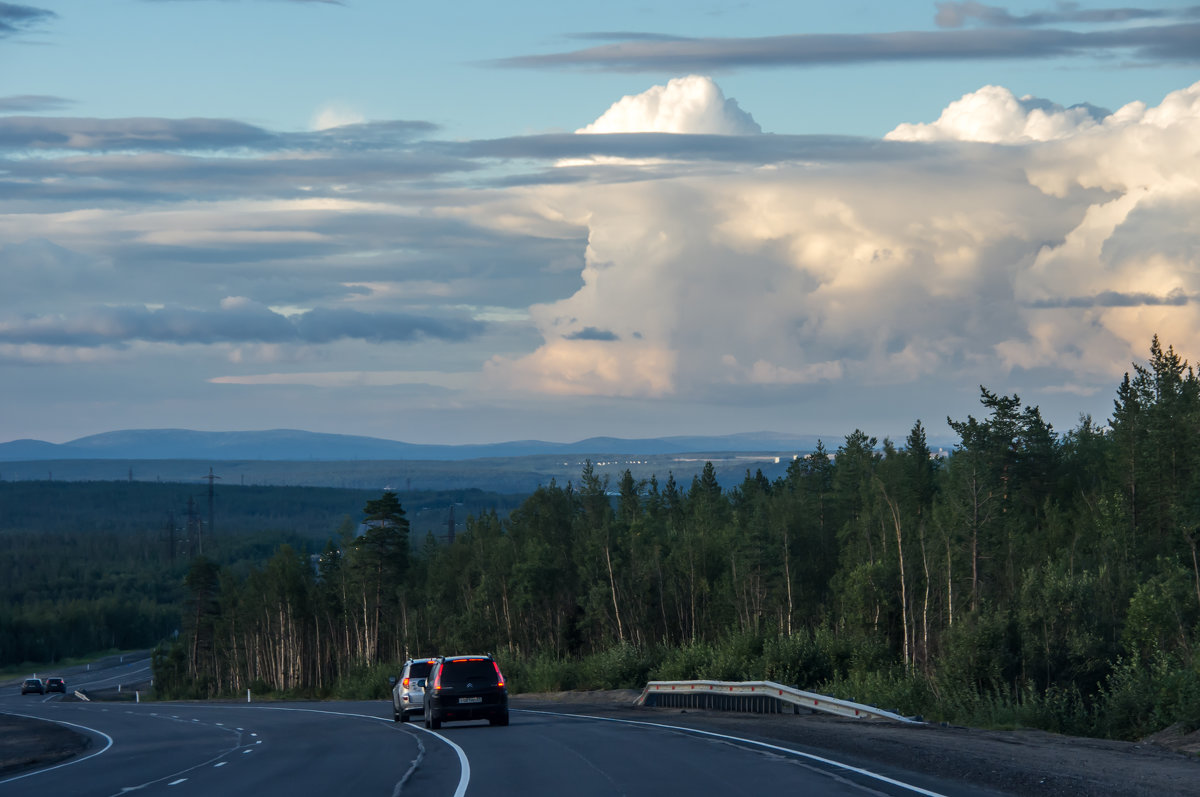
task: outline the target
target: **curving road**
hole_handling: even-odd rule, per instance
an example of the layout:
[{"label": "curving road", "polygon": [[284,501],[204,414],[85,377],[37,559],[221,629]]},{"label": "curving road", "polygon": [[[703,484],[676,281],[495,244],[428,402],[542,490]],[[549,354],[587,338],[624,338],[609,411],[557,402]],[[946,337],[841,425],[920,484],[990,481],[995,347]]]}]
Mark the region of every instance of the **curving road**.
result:
[{"label": "curving road", "polygon": [[[88,753],[62,765],[0,779],[0,796],[121,795],[133,790],[145,795],[244,795],[254,797],[305,795],[410,795],[524,797],[543,795],[731,795],[798,794],[829,795],[976,795],[979,790],[934,784],[916,775],[870,772],[775,743],[668,725],[647,711],[647,721],[514,709],[507,729],[480,723],[451,724],[434,733],[414,724],[394,724],[388,702],[276,703],[87,703],[19,696],[16,688],[4,687],[0,711],[61,722],[93,737]],[[126,675],[116,670],[91,674],[99,680]],[[71,686],[82,686],[83,675],[75,675]]]}]

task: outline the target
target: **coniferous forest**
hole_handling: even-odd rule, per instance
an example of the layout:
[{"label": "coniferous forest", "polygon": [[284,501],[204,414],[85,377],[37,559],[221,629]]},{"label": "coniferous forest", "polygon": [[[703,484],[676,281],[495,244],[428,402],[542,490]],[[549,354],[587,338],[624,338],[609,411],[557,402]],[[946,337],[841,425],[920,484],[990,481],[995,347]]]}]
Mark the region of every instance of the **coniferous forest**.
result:
[{"label": "coniferous forest", "polygon": [[388,677],[407,656],[490,651],[499,656],[514,690],[637,687],[649,679],[772,680],[958,724],[1038,727],[1070,733],[1133,739],[1175,723],[1200,725],[1200,382],[1186,361],[1154,339],[1147,362],[1135,365],[1116,390],[1111,420],[1082,417],[1075,428],[1059,432],[1019,398],[981,388],[979,415],[947,420],[960,440],[948,458],[932,456],[921,421],[900,441],[878,440],[859,430],[792,463],[785,476],[773,481],[748,471],[740,484],[719,485],[710,465],[686,485],[664,478],[605,480],[586,465],[576,483],[543,485],[502,520],[494,511],[475,515],[452,543],[412,537],[404,508],[393,492],[365,501],[365,531],[333,534],[314,567],[306,550],[283,544],[262,565],[235,570],[203,556],[192,559],[183,578],[182,631],[155,651],[156,684],[162,697],[197,697],[253,691],[288,695],[383,697]]}]

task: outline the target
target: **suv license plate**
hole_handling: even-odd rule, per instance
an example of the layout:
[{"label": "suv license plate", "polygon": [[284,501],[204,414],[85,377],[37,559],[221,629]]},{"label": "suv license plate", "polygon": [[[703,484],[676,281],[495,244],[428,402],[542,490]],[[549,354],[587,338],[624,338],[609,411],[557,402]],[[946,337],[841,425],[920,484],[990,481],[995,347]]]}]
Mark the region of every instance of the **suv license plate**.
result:
[{"label": "suv license plate", "polygon": [[459,703],[478,703],[482,702],[482,698],[477,696],[475,697],[467,697],[459,698]]}]

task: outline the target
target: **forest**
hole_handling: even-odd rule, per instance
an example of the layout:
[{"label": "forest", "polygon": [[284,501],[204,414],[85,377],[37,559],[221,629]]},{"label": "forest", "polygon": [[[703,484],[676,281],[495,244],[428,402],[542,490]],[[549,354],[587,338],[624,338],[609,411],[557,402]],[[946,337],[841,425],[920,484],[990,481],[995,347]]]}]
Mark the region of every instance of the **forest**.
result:
[{"label": "forest", "polygon": [[[231,575],[243,577],[269,560],[282,543],[304,557],[317,553],[331,535],[357,526],[361,507],[374,493],[359,489],[214,485],[211,519],[206,484],[121,481],[81,482],[41,481],[0,481],[0,663],[0,668],[26,669],[109,650],[149,648],[180,631],[185,579],[193,556],[201,552]],[[524,498],[470,490],[403,492],[417,529],[446,537],[451,506],[456,509],[455,523],[460,530],[467,516],[494,510],[504,515]]]},{"label": "forest", "polygon": [[1186,360],[1154,338],[1148,361],[1135,365],[1116,389],[1112,418],[1100,423],[1087,416],[1064,434],[1052,429],[1037,407],[981,387],[979,418],[947,419],[959,440],[949,457],[933,457],[920,420],[899,443],[854,430],[830,451],[822,444],[773,481],[748,470],[740,484],[720,485],[711,466],[684,485],[666,475],[638,481],[627,473],[613,484],[586,465],[576,482],[543,485],[503,518],[491,511],[474,514],[452,544],[414,536],[397,494],[386,492],[365,502],[366,531],[357,536],[347,529],[329,539],[314,567],[305,553],[284,544],[261,566],[239,574],[209,558],[195,557],[184,576],[182,633],[155,653],[156,684],[164,697],[199,697],[255,691],[285,695],[383,697],[388,676],[406,656],[486,651],[498,654],[514,690],[637,687],[649,679],[773,680],[939,720],[991,726],[1021,726],[1117,738],[1136,738],[1173,723],[1200,726],[1200,383]]}]

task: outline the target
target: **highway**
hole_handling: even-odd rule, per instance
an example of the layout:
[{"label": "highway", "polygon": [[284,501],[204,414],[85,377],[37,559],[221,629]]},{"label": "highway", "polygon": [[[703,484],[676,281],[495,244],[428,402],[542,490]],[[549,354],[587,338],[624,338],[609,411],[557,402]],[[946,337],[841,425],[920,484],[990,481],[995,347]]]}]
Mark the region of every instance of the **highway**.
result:
[{"label": "highway", "polygon": [[[512,710],[510,727],[490,727],[486,722],[451,724],[434,733],[416,724],[393,724],[389,702],[253,702],[155,703],[62,701],[62,695],[21,697],[14,683],[0,695],[0,711],[62,723],[92,737],[90,749],[64,764],[0,778],[0,795],[13,797],[57,795],[114,796],[136,790],[141,795],[244,795],[252,797],[295,795],[435,795],[447,797],[529,797],[533,795],[754,795],[772,794],[853,795],[967,795],[980,790],[931,782],[920,777],[855,767],[781,743],[670,725],[670,717],[648,710],[634,720],[576,715],[566,711]],[[69,687],[130,682],[148,662],[134,661],[67,678]]]}]

